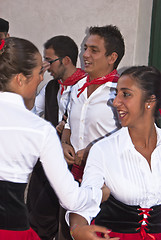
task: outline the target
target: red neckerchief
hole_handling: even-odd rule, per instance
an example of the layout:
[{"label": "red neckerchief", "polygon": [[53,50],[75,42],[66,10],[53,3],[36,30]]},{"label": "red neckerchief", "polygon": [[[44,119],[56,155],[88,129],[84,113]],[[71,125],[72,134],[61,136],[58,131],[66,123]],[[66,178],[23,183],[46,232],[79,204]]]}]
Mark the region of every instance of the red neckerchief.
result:
[{"label": "red neckerchief", "polygon": [[85,77],[86,75],[85,71],[80,68],[77,68],[76,72],[75,72],[63,82],[60,80],[58,80],[58,81],[62,88],[61,91],[61,95],[62,95],[64,90],[64,86],[70,86],[75,84],[81,79]]},{"label": "red neckerchief", "polygon": [[119,76],[118,72],[116,71],[118,70],[113,70],[112,72],[105,76],[94,79],[90,81],[89,74],[87,77],[86,81],[82,87],[78,89],[79,92],[77,96],[78,98],[80,95],[85,89],[87,87],[90,85],[95,84],[99,84],[101,85],[107,82],[112,82],[117,83]]}]

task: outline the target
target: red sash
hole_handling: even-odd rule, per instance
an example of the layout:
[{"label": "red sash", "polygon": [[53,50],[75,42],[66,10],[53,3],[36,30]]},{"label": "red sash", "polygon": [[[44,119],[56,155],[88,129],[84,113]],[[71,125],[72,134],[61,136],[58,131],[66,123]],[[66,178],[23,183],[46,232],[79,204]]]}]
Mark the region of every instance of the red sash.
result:
[{"label": "red sash", "polygon": [[1,230],[0,228],[0,239],[3,240],[40,240],[39,236],[37,234],[34,230],[30,228],[30,229],[22,231],[18,231],[6,230]]}]

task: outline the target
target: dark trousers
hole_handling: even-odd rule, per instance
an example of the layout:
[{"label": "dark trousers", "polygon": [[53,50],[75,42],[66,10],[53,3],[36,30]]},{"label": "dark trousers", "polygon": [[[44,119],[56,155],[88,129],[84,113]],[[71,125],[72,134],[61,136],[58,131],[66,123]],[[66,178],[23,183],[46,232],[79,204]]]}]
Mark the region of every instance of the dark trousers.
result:
[{"label": "dark trousers", "polygon": [[70,233],[70,231],[69,227],[66,222],[65,220],[65,216],[66,210],[60,206],[59,217],[59,227],[58,234],[56,238],[56,240],[72,240]]},{"label": "dark trousers", "polygon": [[27,200],[27,205],[29,213],[29,219],[31,227],[34,229],[42,240],[53,240],[53,238],[57,235],[58,231],[59,219],[59,202],[57,197],[54,191],[50,185],[47,179],[43,169],[41,163],[38,161],[33,171],[30,181],[28,189]]}]

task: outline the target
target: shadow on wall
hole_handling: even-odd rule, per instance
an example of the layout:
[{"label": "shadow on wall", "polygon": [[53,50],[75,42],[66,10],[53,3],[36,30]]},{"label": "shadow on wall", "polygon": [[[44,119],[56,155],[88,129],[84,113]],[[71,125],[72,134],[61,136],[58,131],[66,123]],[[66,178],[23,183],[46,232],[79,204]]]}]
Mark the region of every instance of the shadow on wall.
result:
[{"label": "shadow on wall", "polygon": [[123,67],[117,69],[117,70],[120,76],[122,73],[123,72],[130,67],[132,66],[125,66]]},{"label": "shadow on wall", "polygon": [[81,44],[80,48],[80,52],[79,56],[81,68],[84,69],[83,52],[84,54],[84,45],[86,42],[89,36],[89,27],[87,27],[85,31],[85,36]]}]

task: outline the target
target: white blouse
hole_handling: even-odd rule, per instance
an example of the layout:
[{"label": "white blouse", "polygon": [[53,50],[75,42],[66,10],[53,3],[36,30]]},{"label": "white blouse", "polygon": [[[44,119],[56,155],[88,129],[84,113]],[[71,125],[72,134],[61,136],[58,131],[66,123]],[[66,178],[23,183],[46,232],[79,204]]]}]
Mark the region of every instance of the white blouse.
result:
[{"label": "white blouse", "polygon": [[[156,127],[157,133],[157,145],[153,152],[151,156],[151,170],[147,161],[135,148],[132,142],[127,128],[123,128],[118,131],[110,136],[103,139],[98,142],[91,148],[87,161],[83,177],[82,187],[85,188],[101,188],[104,183],[109,187],[112,195],[118,200],[126,204],[133,205],[139,205],[143,208],[148,208],[157,205],[161,204],[161,129]],[[77,213],[85,217],[89,222],[93,216],[92,211],[95,205],[91,205],[86,211],[78,212]],[[100,204],[99,201],[97,208]]]},{"label": "white blouse", "polygon": [[73,86],[71,93],[71,96],[69,108],[69,119],[65,127],[71,130],[71,134],[70,141],[76,152],[81,149],[85,148],[89,143],[98,138],[108,133],[116,131],[120,125],[118,120],[116,111],[112,104],[113,100],[115,97],[115,93],[116,83],[108,82],[100,86],[87,98],[87,87],[80,95],[77,99],[78,89],[81,88],[86,81],[86,77]]},{"label": "white blouse", "polygon": [[58,196],[63,207],[73,210],[80,210],[87,207],[91,202],[95,201],[94,199],[100,200],[102,195],[101,191],[97,189],[81,189],[68,169],[67,164],[64,158],[59,138],[54,127],[48,122],[26,109],[22,98],[19,94],[4,92],[0,92],[0,110],[1,114],[0,121],[0,180],[18,183],[27,183],[29,175],[32,171],[39,157],[43,167],[52,187],[53,187]]}]

